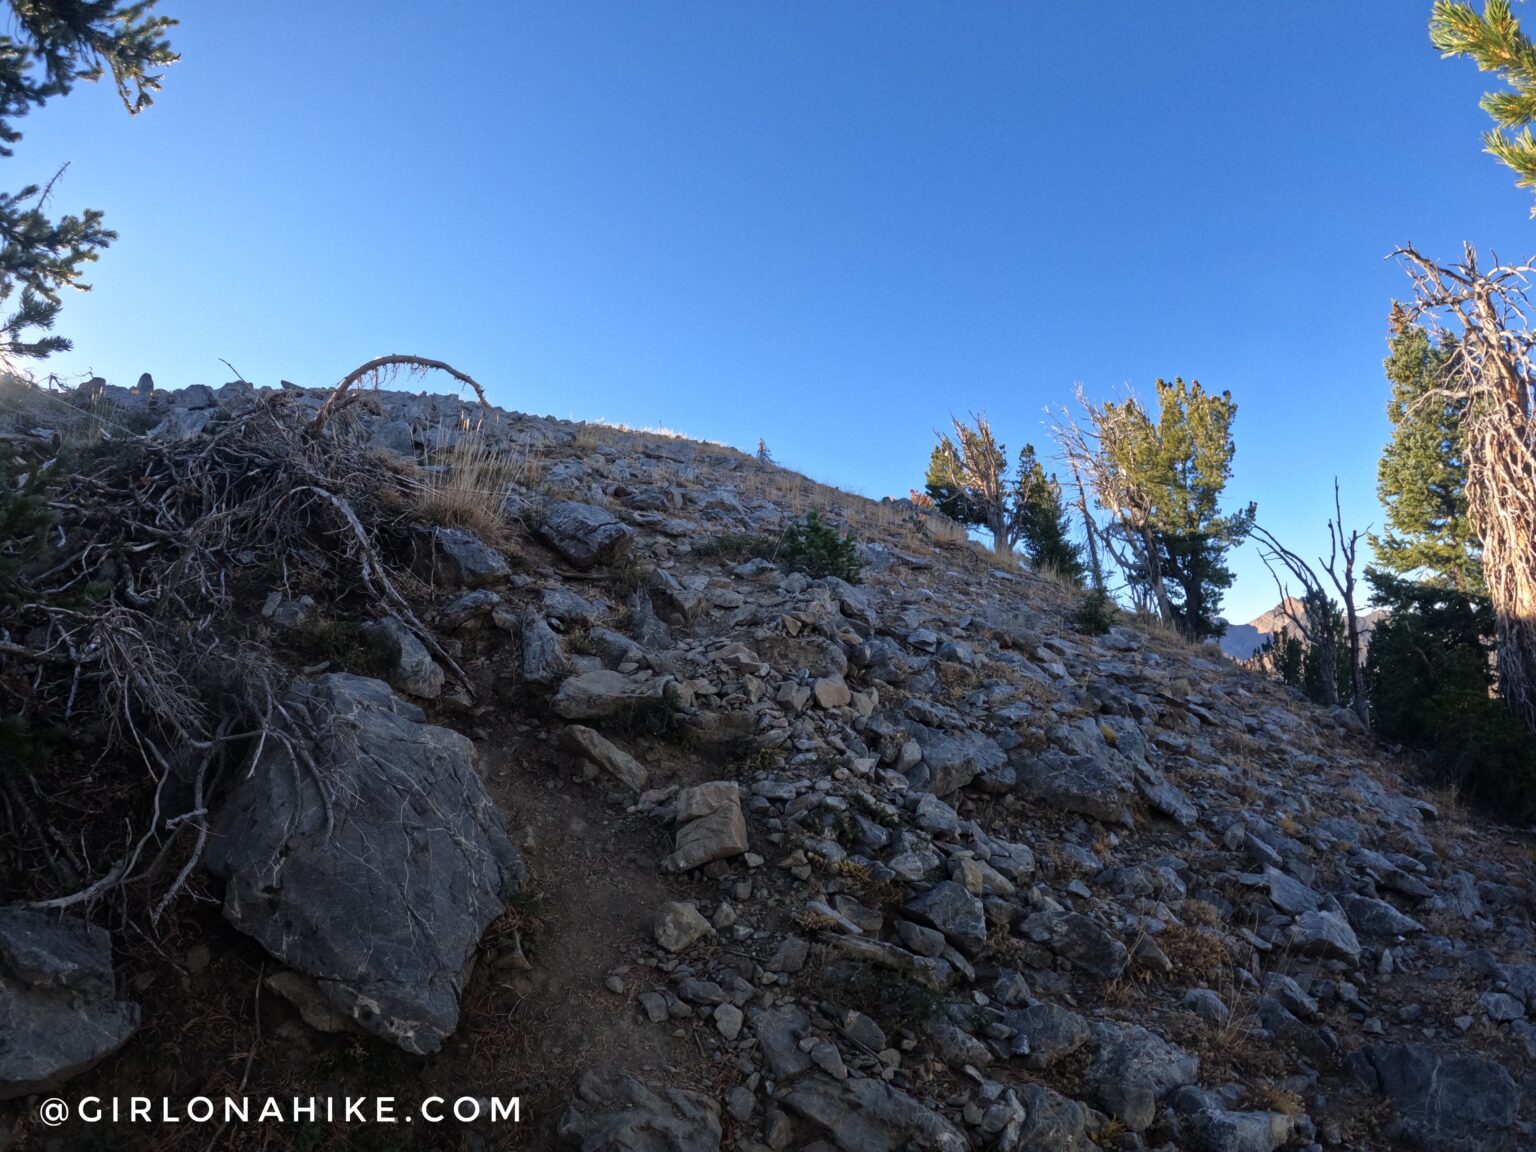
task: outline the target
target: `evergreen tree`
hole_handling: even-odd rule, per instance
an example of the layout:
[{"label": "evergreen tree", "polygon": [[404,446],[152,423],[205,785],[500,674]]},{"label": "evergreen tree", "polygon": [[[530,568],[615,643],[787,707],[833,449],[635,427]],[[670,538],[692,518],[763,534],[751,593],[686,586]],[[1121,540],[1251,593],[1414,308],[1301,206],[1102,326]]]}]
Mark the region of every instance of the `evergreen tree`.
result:
[{"label": "evergreen tree", "polygon": [[992,535],[994,551],[1010,555],[1019,545],[1035,566],[1052,568],[1079,584],[1086,574],[1080,548],[1070,540],[1070,529],[1058,480],[1045,472],[1032,445],[1024,446],[1010,479],[1005,448],[996,439],[985,416],[979,416],[970,426],[954,420],[955,436],[941,434],[931,454],[925,490],[935,508],[959,523],[984,528]]},{"label": "evergreen tree", "polygon": [[1257,513],[1254,505],[1226,517],[1218,509],[1236,449],[1230,430],[1237,410],[1230,393],[1207,393],[1198,382],[1156,380],[1158,408],[1154,418],[1135,398],[1106,404],[1092,414],[1098,445],[1092,464],[1098,498],[1119,520],[1118,538],[1126,553],[1121,563],[1131,584],[1148,590],[1164,619],[1195,640],[1219,634],[1221,627],[1215,620],[1224,591],[1235,579],[1225,562],[1228,549],[1248,536]]},{"label": "evergreen tree", "polygon": [[1019,539],[1026,553],[1037,568],[1047,568],[1080,585],[1087,575],[1080,547],[1070,540],[1070,526],[1059,483],[1054,475],[1047,475],[1037,458],[1033,445],[1026,445],[1020,454],[1015,478],[1014,517],[1017,523]]},{"label": "evergreen tree", "polygon": [[1536,121],[1536,49],[1513,16],[1509,0],[1487,0],[1480,16],[1470,4],[1438,0],[1433,6],[1429,39],[1444,57],[1469,56],[1481,71],[1494,73],[1514,90],[1486,93],[1479,104],[1494,120],[1496,127],[1483,135],[1486,150],[1517,173],[1517,185],[1536,189],[1536,140],[1530,128]]},{"label": "evergreen tree", "polygon": [[994,551],[1001,555],[1010,554],[1017,539],[1011,511],[1005,447],[997,441],[986,415],[974,416],[971,425],[952,418],[954,436],[941,433],[931,455],[924,486],[940,512],[961,524],[985,528],[991,534]]},{"label": "evergreen tree", "polygon": [[1401,575],[1413,573],[1432,583],[1471,593],[1482,589],[1480,544],[1468,512],[1464,452],[1463,401],[1447,389],[1446,373],[1455,352],[1433,342],[1422,327],[1406,322],[1400,308],[1394,308],[1388,358],[1383,364],[1393,389],[1387,409],[1393,433],[1378,463],[1378,495],[1387,512],[1385,532],[1370,539],[1380,568]]},{"label": "evergreen tree", "polygon": [[[132,115],[148,107],[161,84],[155,71],[177,61],[164,34],[176,22],[153,13],[155,0],[125,3],[114,0],[9,0],[12,18],[7,34],[0,36],[0,156],[10,157],[21,135],[14,122],[53,97],[67,95],[78,80],[95,81],[110,71],[118,96]],[[30,184],[13,193],[0,193],[0,302],[13,310],[0,321],[0,366],[11,371],[19,359],[39,359],[71,347],[69,340],[50,333],[59,312],[63,288],[86,290],[83,268],[117,237],[103,225],[103,213],[94,209],[52,220],[43,211],[57,175],[45,185]]]}]

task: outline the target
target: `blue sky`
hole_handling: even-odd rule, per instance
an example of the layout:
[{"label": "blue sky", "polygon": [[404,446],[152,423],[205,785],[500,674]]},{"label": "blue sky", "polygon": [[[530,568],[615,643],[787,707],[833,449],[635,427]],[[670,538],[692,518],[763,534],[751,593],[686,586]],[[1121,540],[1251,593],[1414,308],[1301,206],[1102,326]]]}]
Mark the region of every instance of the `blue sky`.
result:
[{"label": "blue sky", "polygon": [[[1402,241],[1451,257],[1465,238],[1520,259],[1536,250],[1529,198],[1481,148],[1483,77],[1466,61],[1440,61],[1427,42],[1428,0],[1074,5],[886,2],[694,3],[191,3],[162,0],[182,55],[155,107],[131,120],[99,84],[32,115],[11,170],[16,185],[72,161],[54,208],[102,207],[122,237],[93,271],[94,292],[69,299],[60,327],[77,345],[50,367],[129,383],[147,369],[163,388],[229,379],[222,357],[255,382],[324,385],[383,351],[439,356],[478,377],[500,404],[526,411],[667,427],[751,449],[762,436],[780,461],[873,498],[918,486],[936,428],[954,412],[986,409],[1008,446],[1046,443],[1042,409],[1069,400],[1078,381],[1096,398],[1178,374],[1233,393],[1239,405],[1231,503],[1257,500],[1262,523],[1308,552],[1318,550],[1337,473],[1352,524],[1380,523],[1373,467],[1387,431],[1382,363],[1387,308],[1408,282],[1385,256]],[[1237,554],[1228,617],[1248,620],[1277,598],[1250,545]]]}]

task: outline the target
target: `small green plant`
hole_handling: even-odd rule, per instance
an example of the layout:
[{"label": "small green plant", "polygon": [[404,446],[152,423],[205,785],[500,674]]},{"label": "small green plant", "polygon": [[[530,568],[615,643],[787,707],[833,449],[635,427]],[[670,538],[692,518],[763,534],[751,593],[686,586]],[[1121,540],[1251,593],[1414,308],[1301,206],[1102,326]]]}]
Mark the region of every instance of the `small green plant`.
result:
[{"label": "small green plant", "polygon": [[1088,592],[1080,602],[1073,614],[1072,621],[1073,625],[1078,631],[1088,635],[1103,635],[1113,626],[1116,613],[1115,605],[1105,591],[1096,588]]},{"label": "small green plant", "polygon": [[784,757],[780,750],[760,746],[753,735],[742,733],[729,738],[720,748],[721,765],[726,775],[738,778],[751,778],[767,772],[777,767]]},{"label": "small green plant", "polygon": [[829,966],[824,981],[827,998],[842,1007],[854,1009],[870,1016],[887,1029],[903,1028],[916,1032],[939,1013],[945,1000],[942,994],[891,971],[862,961],[848,961]]},{"label": "small green plant", "polygon": [[862,564],[858,558],[854,536],[851,531],[840,537],[836,529],[822,517],[819,511],[812,509],[801,521],[791,523],[786,530],[778,552],[779,558],[792,568],[815,578],[836,576],[852,584],[861,583]]}]

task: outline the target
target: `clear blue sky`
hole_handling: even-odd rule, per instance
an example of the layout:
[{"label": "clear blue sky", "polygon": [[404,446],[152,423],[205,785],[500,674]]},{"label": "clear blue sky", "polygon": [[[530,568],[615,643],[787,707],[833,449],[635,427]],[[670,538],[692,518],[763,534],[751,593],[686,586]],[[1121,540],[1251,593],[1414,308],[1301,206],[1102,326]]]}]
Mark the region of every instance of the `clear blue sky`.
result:
[{"label": "clear blue sky", "polygon": [[[1536,252],[1529,196],[1480,148],[1482,76],[1466,61],[1440,61],[1427,43],[1428,0],[1061,4],[520,2],[165,4],[182,57],[155,107],[132,121],[99,84],[34,114],[10,171],[15,185],[73,161],[54,208],[102,207],[123,237],[94,271],[94,292],[68,300],[61,327],[78,345],[52,366],[128,383],[148,369],[164,387],[228,379],[222,356],[258,383],[329,384],[362,359],[393,350],[446,358],[487,384],[497,403],[537,413],[665,426],[749,448],[762,436],[780,461],[875,498],[919,485],[935,429],[955,410],[986,409],[1010,447],[1047,441],[1040,414],[1082,382],[1095,398],[1178,373],[1234,394],[1240,406],[1231,501],[1257,500],[1264,524],[1315,552],[1338,473],[1353,523],[1378,522],[1373,465],[1387,431],[1382,370],[1386,310],[1407,280],[1384,256],[1401,241],[1450,257],[1465,237],[1514,259]],[[1250,547],[1241,551],[1226,614],[1243,621],[1276,598]]]}]

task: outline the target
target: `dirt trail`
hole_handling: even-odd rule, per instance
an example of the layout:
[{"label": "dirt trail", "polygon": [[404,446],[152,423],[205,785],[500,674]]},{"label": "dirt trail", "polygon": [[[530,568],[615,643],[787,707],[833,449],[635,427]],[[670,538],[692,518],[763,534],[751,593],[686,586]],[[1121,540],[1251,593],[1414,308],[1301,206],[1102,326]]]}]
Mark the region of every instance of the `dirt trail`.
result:
[{"label": "dirt trail", "polygon": [[[482,773],[530,868],[532,899],[516,911],[535,922],[525,944],[533,970],[524,972],[492,971],[491,980],[515,990],[523,998],[517,1011],[529,1031],[516,1062],[504,1071],[523,1075],[524,1096],[555,1103],[556,1117],[544,1103],[533,1127],[547,1143],[529,1145],[553,1147],[553,1126],[582,1070],[590,1068],[621,1070],[679,1087],[704,1085],[716,1073],[695,1043],[666,1027],[645,1023],[633,1000],[654,981],[652,970],[636,963],[651,938],[653,912],[663,902],[687,896],[686,887],[660,874],[658,862],[669,848],[664,831],[652,822],[626,815],[620,802],[594,786],[574,783],[560,756],[537,739],[500,734],[480,743]],[[615,969],[627,965],[622,996],[604,986]],[[470,1025],[475,1033],[495,1022],[477,1018]]]}]

